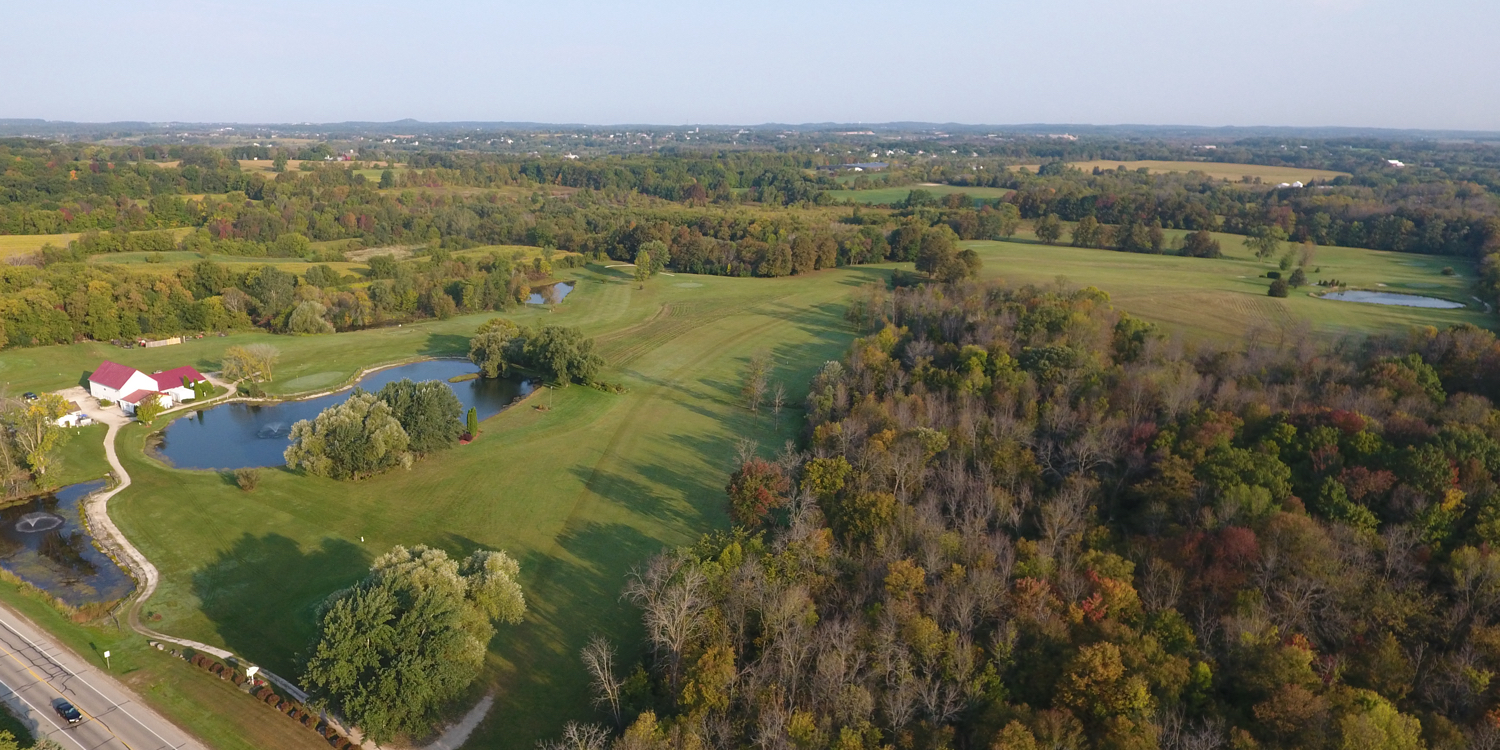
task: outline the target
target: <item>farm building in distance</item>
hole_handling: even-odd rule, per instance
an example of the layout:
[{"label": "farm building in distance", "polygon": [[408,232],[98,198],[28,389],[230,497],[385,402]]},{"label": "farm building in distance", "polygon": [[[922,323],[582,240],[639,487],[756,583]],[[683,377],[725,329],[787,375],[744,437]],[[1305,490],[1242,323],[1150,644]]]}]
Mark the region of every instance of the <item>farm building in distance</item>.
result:
[{"label": "farm building in distance", "polygon": [[889,164],[884,162],[869,162],[865,163],[856,163],[824,166],[818,168],[830,171],[878,171],[888,168]]}]

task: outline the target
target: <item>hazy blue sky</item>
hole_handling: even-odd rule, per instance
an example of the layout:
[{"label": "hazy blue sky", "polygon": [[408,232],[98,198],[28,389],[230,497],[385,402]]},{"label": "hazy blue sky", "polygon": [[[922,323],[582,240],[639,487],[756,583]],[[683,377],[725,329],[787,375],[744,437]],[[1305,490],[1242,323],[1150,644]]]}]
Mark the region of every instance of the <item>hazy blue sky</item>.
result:
[{"label": "hazy blue sky", "polygon": [[1220,125],[1330,125],[1500,130],[1500,1],[1474,0],[955,0],[945,3],[762,0],[757,2],[538,0],[532,2],[336,0],[54,0],[27,2],[7,2],[0,37],[0,116],[92,121],[150,120],[266,122],[417,119],[662,124],[913,120],[979,123],[1137,123]]}]

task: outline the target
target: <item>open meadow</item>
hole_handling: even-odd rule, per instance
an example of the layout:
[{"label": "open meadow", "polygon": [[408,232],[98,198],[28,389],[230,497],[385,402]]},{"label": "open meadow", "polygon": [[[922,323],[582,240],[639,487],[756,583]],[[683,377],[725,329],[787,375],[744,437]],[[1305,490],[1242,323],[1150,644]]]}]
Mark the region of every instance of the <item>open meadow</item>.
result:
[{"label": "open meadow", "polygon": [[938,197],[959,193],[964,193],[975,199],[991,200],[1004,197],[1013,191],[1005,188],[983,187],[968,187],[933,184],[916,184],[912,185],[864,190],[833,190],[826,193],[836,202],[850,201],[870,205],[891,205],[904,201],[912,190],[921,190]]},{"label": "open meadow", "polygon": [[[1216,234],[1226,256],[1217,260],[1041,244],[1024,235],[1007,242],[967,242],[984,259],[983,277],[1015,284],[1053,284],[1062,276],[1068,285],[1093,285],[1109,293],[1115,306],[1191,338],[1225,341],[1241,338],[1252,329],[1275,332],[1305,328],[1326,338],[1400,332],[1417,325],[1446,326],[1465,322],[1493,329],[1496,318],[1471,296],[1475,275],[1473,264],[1463,259],[1336,247],[1319,247],[1308,270],[1309,283],[1335,278],[1357,288],[1436,297],[1467,304],[1465,309],[1424,309],[1324,300],[1311,296],[1315,285],[1294,289],[1286,299],[1267,296],[1270,280],[1263,274],[1279,269],[1275,262],[1256,260],[1239,235]],[[1443,267],[1454,267],[1455,276],[1442,275]],[[1168,232],[1169,240],[1183,232]]]},{"label": "open meadow", "polygon": [[[1277,184],[1283,182],[1301,181],[1305,183],[1315,180],[1327,181],[1348,174],[1343,172],[1288,166],[1274,166],[1203,161],[1165,161],[1151,160],[1129,161],[1095,160],[1069,163],[1071,167],[1090,173],[1093,169],[1114,170],[1122,166],[1129,170],[1145,169],[1154,174],[1171,173],[1202,172],[1214,179],[1240,183],[1244,177],[1260,178],[1263,183]],[[1034,172],[1040,167],[1036,164],[1015,166],[1011,169],[1024,168]]]},{"label": "open meadow", "polygon": [[59,234],[33,235],[0,235],[0,260],[23,255],[27,255],[38,252],[47,244],[60,248],[66,247],[68,243],[78,238],[82,233],[61,233]]},{"label": "open meadow", "polygon": [[[45,246],[49,244],[59,249],[64,248],[71,242],[82,236],[82,233],[61,233],[41,235],[8,235],[0,234],[0,261],[13,257],[32,254],[38,252]],[[169,232],[173,234],[174,239],[179,240],[192,230],[184,228],[164,230],[147,230]]]}]

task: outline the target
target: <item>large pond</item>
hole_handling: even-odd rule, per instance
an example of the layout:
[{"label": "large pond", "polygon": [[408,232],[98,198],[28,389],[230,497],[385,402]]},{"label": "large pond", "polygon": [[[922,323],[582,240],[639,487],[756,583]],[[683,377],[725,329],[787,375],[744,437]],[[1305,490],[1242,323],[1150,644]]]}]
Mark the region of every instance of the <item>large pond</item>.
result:
[{"label": "large pond", "polygon": [[32,585],[73,606],[96,602],[114,601],[128,595],[134,587],[134,581],[107,555],[95,547],[81,521],[79,505],[83,498],[105,486],[103,480],[67,486],[50,494],[0,509],[0,566]]},{"label": "large pond", "polygon": [[575,284],[570,282],[561,282],[538,288],[529,295],[527,304],[553,304],[560,303],[574,288]]},{"label": "large pond", "polygon": [[1445,309],[1464,308],[1464,304],[1442,299],[1416,295],[1355,290],[1349,290],[1325,294],[1321,298],[1330,300],[1356,302],[1383,305],[1424,308]]},{"label": "large pond", "polygon": [[[292,425],[299,420],[312,419],[329,406],[341,403],[352,395],[352,388],[311,399],[261,404],[231,403],[202,410],[172,421],[163,432],[155,453],[176,467],[192,469],[230,469],[279,465],[284,463],[283,454],[290,443],[289,434]],[[477,373],[479,369],[466,360],[434,360],[387,368],[367,375],[355,384],[366,391],[375,392],[387,384],[404,379],[419,381],[435,380],[444,382],[453,389],[463,407],[462,419],[470,407],[475,408],[481,420],[492,416],[532,389],[530,381],[478,378],[456,383],[446,382],[456,376]]]}]

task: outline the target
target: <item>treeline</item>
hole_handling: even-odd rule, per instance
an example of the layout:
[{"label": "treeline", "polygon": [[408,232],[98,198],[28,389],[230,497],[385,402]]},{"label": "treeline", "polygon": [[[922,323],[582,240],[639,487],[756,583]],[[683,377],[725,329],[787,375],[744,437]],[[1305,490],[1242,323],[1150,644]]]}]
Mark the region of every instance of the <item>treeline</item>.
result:
[{"label": "treeline", "polygon": [[1053,169],[1040,174],[998,171],[985,180],[966,176],[954,184],[985,182],[1017,191],[1006,198],[1027,219],[1055,215],[1065,221],[1079,221],[1088,216],[1107,225],[1142,224],[1179,229],[1220,231],[1248,235],[1260,227],[1277,226],[1295,241],[1416,253],[1480,257],[1500,247],[1500,198],[1478,183],[1441,180],[1411,181],[1377,178],[1356,182],[1345,178],[1301,188],[1254,189],[1217,180],[1199,173],[1155,175],[1137,171],[1100,170],[1089,175],[1074,169]]},{"label": "treeline", "polygon": [[748,445],[726,488],[736,528],[655,558],[632,575],[625,594],[641,608],[649,654],[639,666],[614,664],[611,645],[596,641],[582,654],[595,686],[602,723],[569,725],[565,744],[576,747],[971,748],[1462,748],[1499,746],[1500,627],[1500,412],[1494,408],[1500,353],[1494,334],[1468,326],[1332,349],[1297,340],[1192,349],[1115,310],[1099,290],[998,289],[965,284],[869,292],[850,314],[870,331],[841,362],[829,362],[810,384],[805,448],[762,459]]},{"label": "treeline", "polygon": [[433,153],[411,155],[407,161],[414,171],[403,175],[398,185],[428,185],[432,184],[492,187],[534,184],[607,191],[614,190],[632,191],[664,199],[698,204],[734,202],[736,190],[746,189],[754,201],[776,205],[819,201],[822,190],[837,189],[837,183],[829,175],[807,176],[806,171],[828,163],[828,157],[818,154],[789,154],[750,151],[701,154],[687,153],[646,157],[611,157],[590,159],[540,158],[519,159],[483,154]]},{"label": "treeline", "polygon": [[60,263],[40,268],[29,266],[0,266],[0,345],[23,346],[70,343],[85,339],[108,341],[260,327],[279,333],[314,334],[371,327],[429,317],[446,318],[456,314],[505,309],[527,301],[534,281],[550,278],[554,263],[567,266],[582,262],[581,256],[537,257],[527,264],[512,254],[493,253],[480,257],[457,257],[439,248],[416,262],[398,262],[386,255],[370,259],[370,279],[340,273],[326,265],[312,265],[300,276],[269,265],[222,264],[206,259],[168,274],[157,270],[133,270],[131,266]]}]

